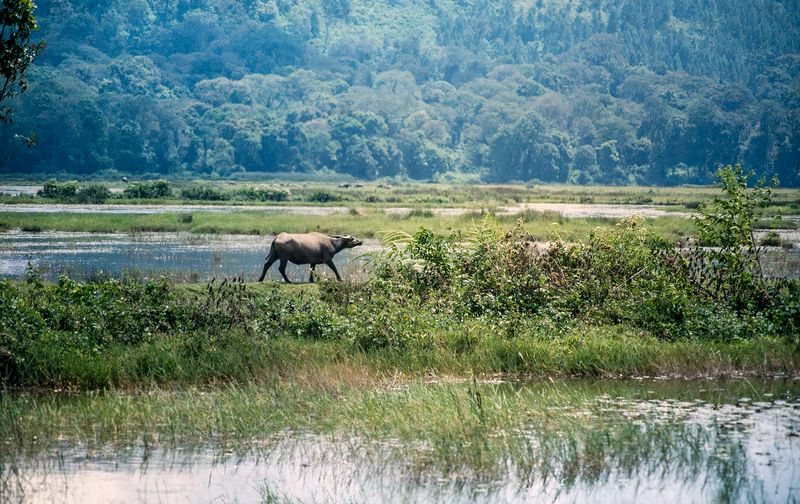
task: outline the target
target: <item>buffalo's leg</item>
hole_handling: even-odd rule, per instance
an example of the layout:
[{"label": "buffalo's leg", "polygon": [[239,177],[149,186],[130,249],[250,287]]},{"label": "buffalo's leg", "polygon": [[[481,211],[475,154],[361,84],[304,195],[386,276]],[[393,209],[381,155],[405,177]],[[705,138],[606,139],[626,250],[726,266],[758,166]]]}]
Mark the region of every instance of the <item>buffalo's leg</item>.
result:
[{"label": "buffalo's leg", "polygon": [[312,283],[314,282],[315,270],[316,264],[311,264],[310,269],[311,270],[310,273],[309,282]]},{"label": "buffalo's leg", "polygon": [[268,256],[261,275],[259,279],[259,283],[263,281],[266,275],[268,270],[277,259],[277,257],[271,250],[269,255],[270,256]]},{"label": "buffalo's leg", "polygon": [[287,263],[288,261],[284,259],[280,259],[279,271],[287,283],[292,283],[287,276],[285,271],[286,269]]},{"label": "buffalo's leg", "polygon": [[334,264],[332,259],[330,259],[325,262],[327,266],[331,268],[335,275],[338,281],[341,281],[342,279]]}]

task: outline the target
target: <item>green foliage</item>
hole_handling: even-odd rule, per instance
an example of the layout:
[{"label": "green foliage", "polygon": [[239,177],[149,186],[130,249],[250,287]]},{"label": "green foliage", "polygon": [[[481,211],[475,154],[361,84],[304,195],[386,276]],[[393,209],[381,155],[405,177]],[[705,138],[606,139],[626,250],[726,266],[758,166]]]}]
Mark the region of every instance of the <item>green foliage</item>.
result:
[{"label": "green foliage", "polygon": [[49,180],[43,184],[43,188],[38,193],[39,196],[47,198],[67,200],[72,199],[76,197],[80,186],[77,181],[71,181],[60,183],[54,180]]},{"label": "green foliage", "polygon": [[128,198],[143,199],[162,199],[170,197],[172,194],[172,188],[170,182],[165,180],[155,180],[157,181],[145,182],[137,182],[131,183],[123,190],[123,196]]},{"label": "green foliage", "polygon": [[185,187],[181,189],[181,198],[192,200],[215,201],[224,201],[230,199],[230,195],[212,186],[191,186],[189,187]]},{"label": "green foliage", "polygon": [[771,197],[771,191],[778,183],[774,178],[769,186],[765,186],[763,180],[757,183],[754,188],[748,190],[747,181],[752,174],[746,174],[740,164],[735,167],[729,165],[717,171],[717,186],[723,191],[723,196],[714,196],[711,202],[701,208],[702,216],[696,220],[699,240],[707,245],[729,249],[744,247],[749,254],[756,250],[753,235],[756,209],[767,205]]},{"label": "green foliage", "polygon": [[[399,176],[422,180],[546,181],[617,184],[710,184],[717,166],[729,159],[757,168],[760,176],[778,175],[785,185],[799,185],[800,135],[796,127],[799,104],[795,79],[800,67],[800,15],[779,0],[733,4],[726,0],[671,2],[508,2],[352,2],[343,0],[240,3],[223,7],[211,0],[125,3],[119,0],[100,2],[44,2],[36,12],[52,43],[41,64],[30,69],[30,99],[12,104],[19,112],[17,122],[0,140],[0,152],[14,152],[0,167],[3,173],[156,173],[228,177],[280,172],[293,174],[337,173],[363,179]],[[35,149],[19,149],[19,138],[29,138],[32,130],[40,137]],[[29,1],[4,4],[33,8]]]},{"label": "green foliage", "polygon": [[759,242],[760,245],[765,246],[781,246],[782,242],[780,235],[773,231],[768,232]]},{"label": "green foliage", "polygon": [[[78,376],[68,367],[79,361],[106,361],[122,349],[143,348],[169,339],[182,345],[182,351],[200,353],[213,351],[232,334],[252,335],[252,322],[249,317],[252,303],[240,281],[225,281],[220,284],[209,284],[202,294],[190,296],[180,293],[166,280],[138,283],[129,278],[80,284],[62,277],[56,284],[43,284],[32,271],[26,284],[0,281],[0,384],[33,385],[68,384]],[[101,374],[86,380],[94,380],[99,376],[101,381],[79,385],[112,386],[115,377]]]},{"label": "green foliage", "polygon": [[2,103],[27,90],[27,69],[44,49],[45,43],[41,41],[33,42],[30,37],[39,29],[34,13],[36,6],[32,0],[4,0],[0,12],[0,123],[7,123],[11,121],[13,109]]},{"label": "green foliage", "polygon": [[[769,203],[769,188],[746,189],[746,177],[740,169],[727,168],[719,172],[720,186],[725,194],[704,207],[700,235],[717,247],[680,250],[647,229],[639,219],[626,219],[612,228],[597,228],[586,242],[566,243],[557,238],[548,244],[538,243],[525,233],[522,222],[507,232],[486,221],[467,235],[438,236],[423,227],[414,236],[395,234],[386,237],[391,246],[385,262],[378,264],[372,288],[386,295],[396,307],[399,298],[425,312],[432,310],[464,317],[498,317],[505,319],[544,317],[559,322],[583,320],[589,323],[622,324],[641,329],[660,338],[699,337],[715,339],[747,338],[766,332],[780,333],[791,339],[797,337],[796,292],[798,281],[767,281],[760,271],[752,230],[755,207]],[[783,334],[780,327],[791,328]]]},{"label": "green foliage", "polygon": [[324,203],[331,202],[341,201],[341,196],[329,191],[322,189],[317,189],[307,196],[307,201],[312,202]]},{"label": "green foliage", "polygon": [[112,196],[111,192],[106,186],[99,184],[90,184],[83,187],[76,181],[71,181],[60,183],[54,180],[49,180],[43,184],[43,188],[37,192],[37,196],[68,202],[99,204],[103,203]]},{"label": "green foliage", "polygon": [[714,197],[710,203],[701,207],[701,216],[695,219],[700,243],[712,248],[695,250],[696,267],[704,270],[696,282],[708,293],[718,299],[726,301],[736,309],[759,307],[769,304],[759,256],[758,245],[753,234],[757,208],[768,205],[771,195],[771,189],[778,183],[774,179],[770,186],[764,186],[763,180],[750,190],[747,186],[748,176],[738,164],[735,168],[730,165],[719,170],[717,186],[722,190],[723,195]]},{"label": "green foliage", "polygon": [[279,188],[259,187],[246,187],[236,191],[236,196],[241,199],[248,201],[287,201],[291,194],[288,190]]},{"label": "green foliage", "polygon": [[104,203],[113,196],[109,188],[100,184],[90,184],[80,188],[76,196],[76,201],[80,203],[99,204]]}]

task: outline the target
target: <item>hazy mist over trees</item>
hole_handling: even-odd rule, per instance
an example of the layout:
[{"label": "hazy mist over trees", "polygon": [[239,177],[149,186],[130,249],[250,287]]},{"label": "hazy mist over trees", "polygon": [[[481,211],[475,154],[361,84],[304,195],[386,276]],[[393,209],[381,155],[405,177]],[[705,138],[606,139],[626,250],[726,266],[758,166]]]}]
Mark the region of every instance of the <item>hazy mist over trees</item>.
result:
[{"label": "hazy mist over trees", "polygon": [[[800,0],[424,0],[108,0],[39,0],[36,15],[48,48],[28,71],[29,91],[13,100],[14,123],[0,127],[0,152],[15,152],[0,168],[3,173],[136,174],[224,176],[246,173],[309,172],[325,169],[367,179],[397,175],[426,180],[449,175],[486,181],[538,181],[621,184],[709,183],[718,165],[740,163],[762,175],[777,175],[782,185],[800,185]],[[39,140],[35,148],[14,151],[14,136],[34,133]]]}]

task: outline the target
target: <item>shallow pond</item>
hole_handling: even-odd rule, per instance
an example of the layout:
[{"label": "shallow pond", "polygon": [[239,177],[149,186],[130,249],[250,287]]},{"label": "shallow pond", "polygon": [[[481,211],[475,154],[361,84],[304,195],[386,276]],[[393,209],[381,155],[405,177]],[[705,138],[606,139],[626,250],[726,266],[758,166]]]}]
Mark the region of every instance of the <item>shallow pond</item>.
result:
[{"label": "shallow pond", "polygon": [[[215,278],[238,276],[250,281],[258,279],[273,237],[269,236],[175,233],[139,233],[135,234],[64,232],[29,232],[13,231],[0,234],[0,277],[17,278],[24,276],[29,263],[37,269],[45,280],[57,280],[61,274],[80,281],[92,277],[101,278],[105,276],[117,277],[125,273],[138,276],[166,275],[177,282],[203,282]],[[363,246],[343,251],[334,258],[341,275],[358,275],[363,273],[366,260],[360,256],[379,247],[379,242],[367,240]],[[307,281],[310,268],[289,264],[286,274],[294,281]],[[268,279],[281,280],[276,263],[268,273]],[[316,268],[322,276],[333,275],[326,266]]]},{"label": "shallow pond", "polygon": [[[223,443],[163,443],[157,446],[120,446],[43,431],[39,450],[13,455],[14,440],[7,440],[0,453],[1,491],[8,499],[23,502],[598,502],[797,502],[800,498],[800,381],[793,379],[715,381],[647,380],[635,381],[547,381],[518,384],[430,384],[410,391],[414,396],[425,395],[438,406],[410,422],[419,423],[419,433],[403,431],[403,420],[373,432],[354,420],[328,432],[283,429],[259,434],[243,433],[244,443],[235,450]],[[418,404],[402,389],[381,391],[367,400],[384,408],[386,415],[395,415]],[[455,409],[462,421],[448,426],[441,425]],[[514,417],[492,412],[504,405],[513,410]],[[65,402],[87,400],[79,397],[57,401],[63,409]],[[224,414],[211,408],[209,415]]]},{"label": "shallow pond", "polygon": [[[19,279],[24,276],[29,263],[38,269],[43,279],[53,281],[63,274],[77,281],[108,276],[117,277],[126,272],[132,275],[149,277],[165,275],[177,282],[201,282],[239,275],[249,281],[258,279],[273,236],[177,233],[134,233],[34,232],[13,231],[0,233],[0,277]],[[764,273],[772,277],[800,278],[800,245],[790,249],[775,247],[765,247],[762,252]],[[335,258],[335,264],[344,277],[359,279],[365,274],[369,258],[364,255],[381,249],[379,240],[366,240],[363,246],[341,252]],[[287,274],[294,281],[308,280],[308,266],[288,265]],[[281,280],[276,263],[268,273],[268,279]],[[317,268],[321,276],[333,275],[326,266]]]}]

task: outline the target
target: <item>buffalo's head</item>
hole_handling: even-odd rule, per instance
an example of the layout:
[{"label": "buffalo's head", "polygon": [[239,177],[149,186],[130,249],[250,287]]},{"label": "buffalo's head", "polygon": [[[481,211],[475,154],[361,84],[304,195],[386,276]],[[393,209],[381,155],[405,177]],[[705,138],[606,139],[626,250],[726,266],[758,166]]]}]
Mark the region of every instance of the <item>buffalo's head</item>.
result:
[{"label": "buffalo's head", "polygon": [[347,235],[339,237],[343,240],[345,247],[350,248],[351,248],[362,245],[363,244],[362,240],[360,240],[350,235]]}]

